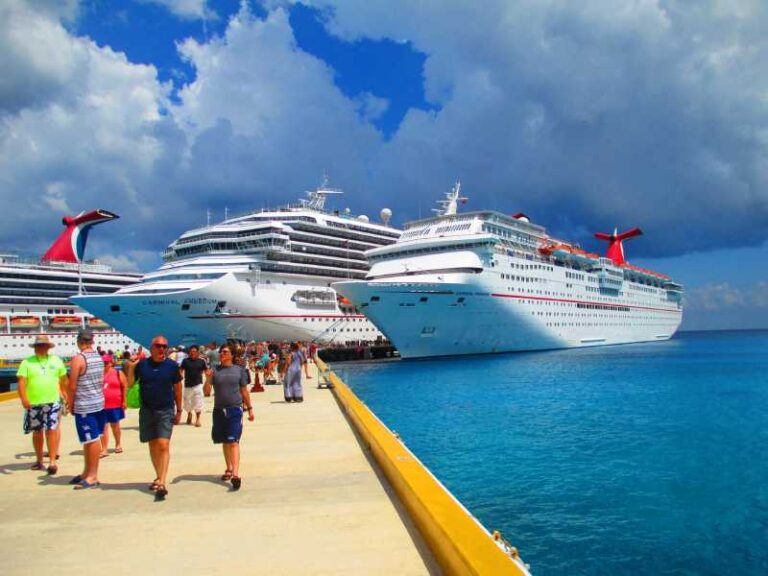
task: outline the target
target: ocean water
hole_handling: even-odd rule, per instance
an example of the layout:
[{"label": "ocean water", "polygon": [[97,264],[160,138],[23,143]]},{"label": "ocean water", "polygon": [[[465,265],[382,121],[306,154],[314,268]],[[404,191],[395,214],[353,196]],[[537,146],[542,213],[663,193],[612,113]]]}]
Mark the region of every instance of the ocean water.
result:
[{"label": "ocean water", "polygon": [[658,574],[768,575],[768,331],[681,333],[668,342],[558,351],[358,365],[338,365],[333,368],[488,529],[497,529],[518,548],[535,576],[574,574]]}]

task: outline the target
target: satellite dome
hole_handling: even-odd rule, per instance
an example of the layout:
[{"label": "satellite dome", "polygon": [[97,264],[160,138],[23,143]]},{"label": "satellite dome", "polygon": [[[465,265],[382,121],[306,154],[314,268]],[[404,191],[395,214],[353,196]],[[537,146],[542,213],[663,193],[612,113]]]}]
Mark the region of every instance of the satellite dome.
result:
[{"label": "satellite dome", "polygon": [[390,220],[392,215],[392,211],[388,208],[383,208],[380,212],[380,217],[382,221],[383,221],[385,225],[388,225],[389,221]]},{"label": "satellite dome", "polygon": [[368,216],[364,215],[359,215],[357,218],[358,220],[366,223],[370,221],[369,220]]}]

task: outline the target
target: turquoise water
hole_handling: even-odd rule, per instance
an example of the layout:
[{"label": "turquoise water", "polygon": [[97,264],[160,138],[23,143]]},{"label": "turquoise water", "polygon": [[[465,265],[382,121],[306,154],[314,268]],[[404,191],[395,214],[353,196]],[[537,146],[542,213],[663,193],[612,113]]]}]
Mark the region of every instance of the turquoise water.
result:
[{"label": "turquoise water", "polygon": [[768,331],[682,333],[667,342],[573,350],[375,364],[337,366],[337,372],[487,528],[498,530],[519,549],[535,576],[570,574],[768,574]]}]

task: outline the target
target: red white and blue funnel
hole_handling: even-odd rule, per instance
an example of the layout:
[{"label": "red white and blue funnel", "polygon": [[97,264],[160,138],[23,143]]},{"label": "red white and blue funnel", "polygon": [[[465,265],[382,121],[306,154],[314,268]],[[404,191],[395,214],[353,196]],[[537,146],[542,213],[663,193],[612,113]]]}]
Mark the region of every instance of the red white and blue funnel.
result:
[{"label": "red white and blue funnel", "polygon": [[93,226],[119,218],[117,214],[104,210],[98,209],[87,212],[83,212],[74,217],[66,216],[61,220],[66,228],[45,253],[41,261],[56,261],[74,263],[82,262],[89,229]]},{"label": "red white and blue funnel", "polygon": [[608,241],[609,245],[606,251],[606,257],[612,260],[615,264],[620,266],[626,263],[622,241],[643,234],[641,228],[634,228],[619,234],[616,228],[613,234],[609,234],[600,232],[595,233],[595,237],[599,239]]}]

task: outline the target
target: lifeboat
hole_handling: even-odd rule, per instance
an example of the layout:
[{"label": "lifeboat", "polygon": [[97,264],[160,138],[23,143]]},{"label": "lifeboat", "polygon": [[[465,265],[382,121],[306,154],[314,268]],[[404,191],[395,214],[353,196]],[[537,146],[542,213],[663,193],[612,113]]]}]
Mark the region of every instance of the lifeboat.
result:
[{"label": "lifeboat", "polygon": [[654,280],[669,281],[670,277],[666,275],[653,271],[639,267],[626,263],[621,266],[634,272],[639,276],[648,278]]},{"label": "lifeboat", "polygon": [[583,265],[593,265],[600,261],[597,254],[591,253],[572,245],[563,243],[551,242],[540,247],[539,252],[547,256],[553,257],[559,260],[566,261]]},{"label": "lifeboat", "polygon": [[41,321],[39,317],[31,316],[15,316],[11,318],[11,329],[15,331],[26,331],[39,330]]},{"label": "lifeboat", "polygon": [[54,329],[79,329],[81,326],[81,319],[76,316],[53,316],[49,322],[49,326]]},{"label": "lifeboat", "polygon": [[89,328],[94,329],[106,329],[111,328],[105,321],[99,318],[93,317],[88,319],[87,323]]}]

